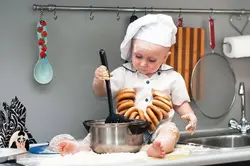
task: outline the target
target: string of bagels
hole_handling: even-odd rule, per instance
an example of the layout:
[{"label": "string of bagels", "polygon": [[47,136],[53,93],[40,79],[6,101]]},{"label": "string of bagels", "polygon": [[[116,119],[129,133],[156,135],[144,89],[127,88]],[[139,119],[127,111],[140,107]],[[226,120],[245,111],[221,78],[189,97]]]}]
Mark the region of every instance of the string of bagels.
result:
[{"label": "string of bagels", "polygon": [[170,116],[168,115],[170,111],[173,107],[170,96],[165,94],[160,91],[156,90],[152,90],[153,99],[152,104],[148,105],[145,112],[142,110],[135,107],[135,103],[134,103],[136,96],[136,91],[132,88],[126,88],[119,91],[116,98],[117,103],[116,107],[118,112],[118,114],[123,115],[128,118],[131,119],[139,119],[151,122],[150,129],[152,131],[156,130],[156,126],[160,123],[161,120],[166,119]]}]

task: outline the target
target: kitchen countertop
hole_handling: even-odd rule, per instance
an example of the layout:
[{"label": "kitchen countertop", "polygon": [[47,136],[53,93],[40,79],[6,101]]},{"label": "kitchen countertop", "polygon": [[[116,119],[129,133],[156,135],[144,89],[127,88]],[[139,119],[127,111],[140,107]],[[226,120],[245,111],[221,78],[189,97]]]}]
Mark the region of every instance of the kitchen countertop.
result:
[{"label": "kitchen countertop", "polygon": [[[145,151],[141,151],[135,154],[131,153],[116,154],[105,154],[99,155],[92,152],[80,152],[74,155],[70,155],[63,158],[62,156],[58,155],[37,155],[28,153],[23,155],[19,156],[17,162],[28,166],[43,165],[71,165],[69,166],[78,165],[110,165],[108,166],[120,164],[119,166],[132,164],[138,166],[165,166],[169,165],[174,166],[192,166],[209,165],[235,162],[246,161],[250,160],[250,146],[232,149],[228,148],[221,149],[204,147],[205,146],[195,146],[178,144],[175,150],[172,154],[166,155],[166,158],[162,159],[156,159],[147,157]],[[232,131],[228,129],[218,129],[214,130],[208,130],[214,134],[222,132]],[[105,163],[105,159],[109,160],[107,159],[113,155],[112,161]],[[205,132],[209,132],[204,130],[199,130],[200,133]],[[183,136],[188,133],[184,132],[180,134]],[[75,161],[71,163],[69,161]]]}]

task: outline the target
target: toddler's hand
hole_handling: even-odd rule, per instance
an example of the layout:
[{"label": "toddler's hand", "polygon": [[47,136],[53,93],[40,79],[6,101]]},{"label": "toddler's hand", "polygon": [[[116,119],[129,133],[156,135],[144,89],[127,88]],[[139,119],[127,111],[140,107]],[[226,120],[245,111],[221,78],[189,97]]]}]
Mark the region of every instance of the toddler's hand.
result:
[{"label": "toddler's hand", "polygon": [[195,132],[197,123],[197,119],[195,115],[193,114],[195,113],[188,113],[190,114],[186,114],[181,117],[182,119],[188,121],[189,122],[187,126],[185,127],[186,131],[190,132],[192,134]]},{"label": "toddler's hand", "polygon": [[80,144],[75,141],[62,141],[58,144],[59,148],[59,153],[63,156],[67,154],[74,154],[78,152],[79,150]]},{"label": "toddler's hand", "polygon": [[95,70],[95,78],[98,80],[103,80],[101,81],[105,80],[109,80],[110,78],[109,72],[108,71],[106,67],[107,66],[103,66],[103,65],[99,67]]}]

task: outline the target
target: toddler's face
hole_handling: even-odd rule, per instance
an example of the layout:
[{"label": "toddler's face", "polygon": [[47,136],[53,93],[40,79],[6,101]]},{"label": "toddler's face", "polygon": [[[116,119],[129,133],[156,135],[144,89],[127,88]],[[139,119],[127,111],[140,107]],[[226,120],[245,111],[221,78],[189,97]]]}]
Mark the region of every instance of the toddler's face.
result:
[{"label": "toddler's face", "polygon": [[144,41],[138,39],[134,39],[132,43],[132,63],[136,70],[145,75],[149,76],[149,77],[153,75],[159,68],[161,65],[161,64],[165,63],[168,57],[169,47],[165,47],[155,44]]}]

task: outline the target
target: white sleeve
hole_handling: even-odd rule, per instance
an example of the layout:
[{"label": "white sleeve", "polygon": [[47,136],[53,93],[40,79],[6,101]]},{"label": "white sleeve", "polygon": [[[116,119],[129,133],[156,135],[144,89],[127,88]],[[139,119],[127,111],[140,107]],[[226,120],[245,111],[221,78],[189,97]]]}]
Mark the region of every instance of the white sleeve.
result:
[{"label": "white sleeve", "polygon": [[117,94],[119,90],[123,89],[124,85],[125,77],[125,69],[123,67],[119,67],[117,68],[111,72],[112,77],[111,77],[110,81],[111,85],[112,96],[113,98],[116,97]]},{"label": "white sleeve", "polygon": [[185,82],[182,76],[178,73],[177,72],[176,78],[172,85],[172,86],[171,90],[172,89],[171,93],[172,101],[174,105],[180,105],[184,102],[186,102],[184,101],[190,102],[190,98],[187,90]]}]

